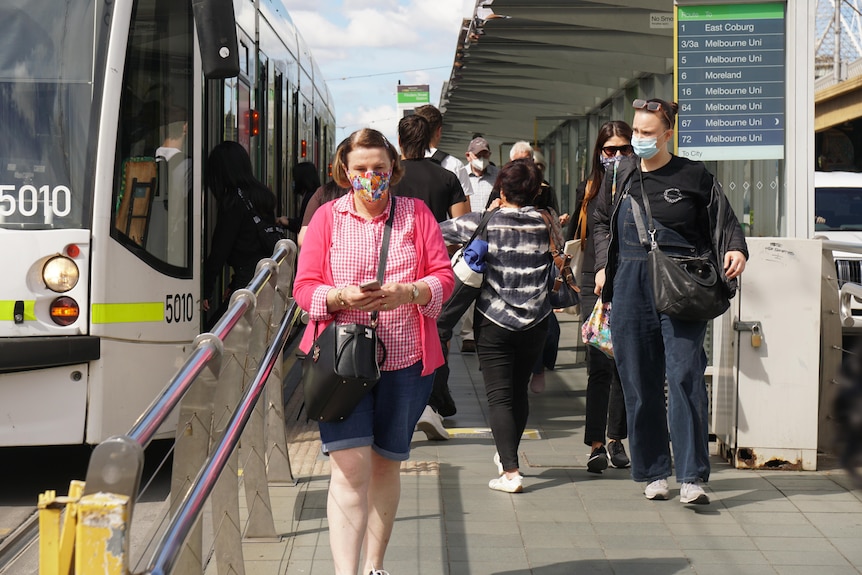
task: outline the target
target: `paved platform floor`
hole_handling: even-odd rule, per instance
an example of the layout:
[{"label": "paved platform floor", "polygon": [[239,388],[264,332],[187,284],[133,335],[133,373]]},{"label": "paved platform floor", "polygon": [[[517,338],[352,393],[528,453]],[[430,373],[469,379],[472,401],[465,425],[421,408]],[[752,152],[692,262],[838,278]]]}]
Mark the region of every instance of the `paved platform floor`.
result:
[{"label": "paved platform floor", "polygon": [[[561,313],[563,328],[557,370],[548,373],[545,393],[531,396],[530,428],[536,429],[538,438],[523,440],[520,450],[525,492],[512,495],[489,490],[487,483],[496,473],[491,436],[481,430],[487,426],[483,383],[475,354],[451,353],[452,389],[459,411],[446,425],[463,430],[448,442],[430,442],[420,433],[415,434],[411,460],[402,467],[402,498],[384,569],[395,575],[512,575],[601,574],[666,575],[679,573],[716,574],[846,574],[862,572],[862,493],[853,490],[845,472],[834,468],[815,472],[735,470],[717,456],[712,458],[713,472],[708,488],[713,503],[706,506],[682,505],[678,498],[678,486],[672,480],[670,501],[647,501],[642,494],[643,485],[630,481],[628,470],[609,469],[600,476],[586,473],[587,448],[583,443],[586,376],[576,323]],[[246,542],[243,547],[247,575],[333,574],[325,511],[329,463],[320,453],[315,427],[296,418],[302,395],[296,392],[287,405],[292,466],[297,485],[271,488],[277,530],[284,535],[280,543]]]}]

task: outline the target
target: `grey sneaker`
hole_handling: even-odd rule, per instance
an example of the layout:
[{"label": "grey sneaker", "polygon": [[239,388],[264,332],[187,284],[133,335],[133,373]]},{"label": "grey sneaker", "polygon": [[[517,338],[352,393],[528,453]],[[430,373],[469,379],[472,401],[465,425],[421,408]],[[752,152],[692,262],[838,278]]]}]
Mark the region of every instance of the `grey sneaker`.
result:
[{"label": "grey sneaker", "polygon": [[648,484],[645,489],[644,492],[646,498],[652,500],[668,500],[669,494],[668,483],[666,479],[658,479]]},{"label": "grey sneaker", "polygon": [[618,440],[611,440],[607,446],[611,465],[616,468],[627,468],[630,464],[630,460],[626,453],[625,448],[622,442]]},{"label": "grey sneaker", "polygon": [[699,483],[683,483],[680,488],[680,502],[684,504],[709,504],[710,500],[708,495]]},{"label": "grey sneaker", "polygon": [[424,432],[429,440],[448,440],[450,437],[448,432],[443,425],[443,417],[436,412],[427,404],[417,424],[417,428],[421,431]]}]

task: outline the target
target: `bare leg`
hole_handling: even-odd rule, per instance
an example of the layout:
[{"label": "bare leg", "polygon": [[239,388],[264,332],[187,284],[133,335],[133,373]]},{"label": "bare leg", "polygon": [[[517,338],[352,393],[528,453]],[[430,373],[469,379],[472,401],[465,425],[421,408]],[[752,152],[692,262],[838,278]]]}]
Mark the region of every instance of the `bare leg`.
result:
[{"label": "bare leg", "polygon": [[365,549],[365,564],[362,573],[367,573],[374,569],[382,569],[385,554],[391,535],[400,497],[400,462],[385,458],[372,451],[372,467],[370,484],[368,490],[368,506],[367,533],[364,545]]},{"label": "bare leg", "polygon": [[327,505],[330,546],[336,575],[355,575],[359,564],[361,547],[369,521],[369,485],[371,481],[373,456],[371,446],[334,451],[330,453],[331,475]]}]

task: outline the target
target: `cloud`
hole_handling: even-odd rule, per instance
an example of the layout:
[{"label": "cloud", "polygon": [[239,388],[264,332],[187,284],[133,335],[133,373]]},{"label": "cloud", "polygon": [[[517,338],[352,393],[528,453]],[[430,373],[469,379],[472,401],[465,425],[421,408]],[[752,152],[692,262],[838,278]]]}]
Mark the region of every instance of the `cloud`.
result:
[{"label": "cloud", "polygon": [[381,105],[369,108],[363,106],[340,115],[338,121],[337,141],[339,141],[353,132],[362,128],[372,128],[382,132],[391,142],[397,146],[397,127],[400,114],[395,104],[390,105]]}]

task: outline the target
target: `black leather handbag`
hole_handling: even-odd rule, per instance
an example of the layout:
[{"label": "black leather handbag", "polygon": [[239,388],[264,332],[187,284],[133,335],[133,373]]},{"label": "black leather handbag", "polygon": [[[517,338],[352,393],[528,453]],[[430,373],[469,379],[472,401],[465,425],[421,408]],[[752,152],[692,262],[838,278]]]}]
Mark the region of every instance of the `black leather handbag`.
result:
[{"label": "black leather handbag", "polygon": [[315,333],[314,343],[303,364],[303,385],[306,411],[310,419],[327,422],[340,421],[350,415],[363,396],[371,390],[380,379],[378,348],[382,349],[381,364],[385,359],[385,347],[379,342],[376,331],[376,318],[372,318],[372,325],[330,323],[319,336]]},{"label": "black leather handbag", "polygon": [[[361,400],[380,380],[380,366],[385,361],[386,351],[376,332],[378,312],[371,312],[371,325],[357,324],[339,324],[333,320],[318,336],[316,324],[313,344],[303,363],[302,379],[306,413],[310,419],[325,422],[340,422],[350,415]],[[382,286],[395,207],[395,197],[391,196],[390,214],[386,222],[379,260],[377,278]],[[383,351],[378,362],[378,350]]]},{"label": "black leather handbag", "polygon": [[701,256],[681,256],[671,255],[661,250],[655,239],[656,231],[647,196],[643,187],[642,174],[640,170],[642,195],[650,227],[647,233],[638,203],[632,198],[631,202],[633,215],[641,243],[650,250],[647,256],[648,273],[653,290],[654,302],[657,311],[674,318],[691,321],[708,321],[720,316],[729,308],[730,302],[717,269],[716,256],[712,253]]}]

